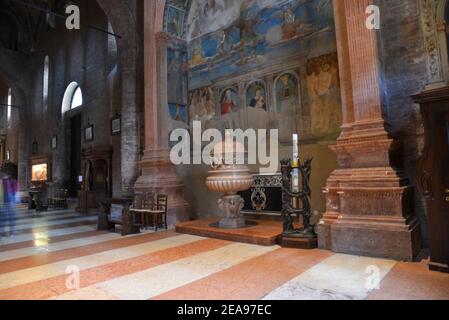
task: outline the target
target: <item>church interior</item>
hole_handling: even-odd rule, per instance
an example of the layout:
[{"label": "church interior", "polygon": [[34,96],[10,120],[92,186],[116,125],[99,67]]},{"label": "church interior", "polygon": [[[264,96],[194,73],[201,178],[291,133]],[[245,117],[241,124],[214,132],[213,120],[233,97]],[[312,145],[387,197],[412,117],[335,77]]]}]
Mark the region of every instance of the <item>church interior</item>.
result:
[{"label": "church interior", "polygon": [[[449,300],[449,2],[445,0],[0,0],[0,300]],[[269,163],[259,156],[254,163],[227,163],[222,156],[247,155],[254,149],[259,151],[267,145],[275,170],[265,171]],[[257,139],[229,140],[229,130],[257,133]],[[206,152],[208,132],[227,137]],[[179,150],[188,151],[180,164],[173,161]],[[212,157],[210,162],[204,161],[204,153]]]}]

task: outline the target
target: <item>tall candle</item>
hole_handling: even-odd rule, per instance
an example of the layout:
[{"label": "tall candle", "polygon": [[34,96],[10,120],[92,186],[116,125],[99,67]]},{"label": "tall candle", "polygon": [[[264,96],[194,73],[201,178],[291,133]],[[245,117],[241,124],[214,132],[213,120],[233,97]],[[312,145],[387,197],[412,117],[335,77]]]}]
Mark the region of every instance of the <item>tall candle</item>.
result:
[{"label": "tall candle", "polygon": [[298,134],[294,134],[293,137],[293,167],[298,167],[299,165],[299,136]]},{"label": "tall candle", "polygon": [[292,186],[293,192],[299,192],[299,184],[300,180],[299,173],[300,175],[299,168],[299,135],[294,133],[293,138],[293,161],[292,168],[293,166],[292,175]]}]

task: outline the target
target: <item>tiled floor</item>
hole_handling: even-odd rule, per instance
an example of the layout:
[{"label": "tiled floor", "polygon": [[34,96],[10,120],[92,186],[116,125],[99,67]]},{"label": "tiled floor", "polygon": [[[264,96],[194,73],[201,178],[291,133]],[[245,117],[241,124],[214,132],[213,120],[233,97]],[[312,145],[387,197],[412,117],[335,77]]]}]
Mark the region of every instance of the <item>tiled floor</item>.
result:
[{"label": "tiled floor", "polygon": [[33,218],[29,211],[22,209],[18,211],[15,237],[2,239],[0,246],[0,299],[226,299],[449,299],[449,275],[427,271],[425,263],[398,263],[394,261],[336,254],[330,252],[317,250],[308,251],[259,246],[178,234],[172,231],[123,237],[113,233],[95,231],[95,218],[81,216],[72,211],[49,212]]}]

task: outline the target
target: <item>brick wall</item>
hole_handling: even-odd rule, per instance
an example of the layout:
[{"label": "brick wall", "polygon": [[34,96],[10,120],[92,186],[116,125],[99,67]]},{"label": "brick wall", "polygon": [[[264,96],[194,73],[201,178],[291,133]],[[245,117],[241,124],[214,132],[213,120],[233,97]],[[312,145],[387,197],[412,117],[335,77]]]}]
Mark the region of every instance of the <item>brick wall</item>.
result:
[{"label": "brick wall", "polygon": [[384,114],[388,123],[387,130],[400,141],[401,147],[399,151],[394,154],[394,165],[402,169],[415,187],[415,210],[423,226],[423,240],[427,243],[427,233],[425,209],[422,197],[416,185],[416,162],[423,148],[423,129],[419,111],[419,106],[414,104],[410,96],[423,90],[427,80],[420,16],[419,5],[419,0],[380,0],[381,10],[381,29],[379,33],[380,53],[384,82]]}]

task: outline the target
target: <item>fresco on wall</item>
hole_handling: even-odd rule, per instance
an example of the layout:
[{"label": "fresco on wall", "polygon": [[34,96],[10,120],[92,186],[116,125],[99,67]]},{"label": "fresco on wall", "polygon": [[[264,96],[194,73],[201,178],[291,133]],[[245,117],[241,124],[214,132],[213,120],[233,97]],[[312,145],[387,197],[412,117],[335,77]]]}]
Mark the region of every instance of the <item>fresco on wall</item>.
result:
[{"label": "fresco on wall", "polygon": [[248,87],[247,92],[247,98],[248,106],[249,108],[260,109],[266,111],[267,111],[267,99],[265,87],[263,83],[259,82],[255,82]]},{"label": "fresco on wall", "polygon": [[278,78],[275,85],[276,91],[276,112],[283,116],[287,116],[295,113],[295,111],[299,104],[298,80],[296,76],[288,73],[283,75]]},{"label": "fresco on wall", "polygon": [[206,121],[210,120],[214,118],[216,114],[216,100],[214,92],[211,87],[205,87],[199,89],[193,90],[189,92],[189,105],[190,119],[193,120]]},{"label": "fresco on wall", "polygon": [[239,99],[238,94],[236,90],[231,88],[229,88],[225,90],[221,96],[220,104],[221,108],[221,114],[224,115],[233,112],[237,111],[239,104]]},{"label": "fresco on wall", "polygon": [[166,9],[165,26],[165,31],[171,36],[178,37],[178,38],[182,37],[184,33],[184,29],[185,11],[171,5],[168,5]]},{"label": "fresco on wall", "polygon": [[171,118],[175,121],[177,121],[187,123],[188,121],[188,117],[187,106],[176,103],[169,103],[169,110]]},{"label": "fresco on wall", "polygon": [[314,56],[335,51],[335,37],[333,29],[332,0],[244,0],[194,0],[187,20],[186,39],[189,43],[189,65],[191,69],[190,80],[195,88],[206,85],[219,77],[235,73],[241,73],[256,68],[262,64],[271,64],[288,56],[303,54],[307,55],[312,49],[319,52],[313,52]]},{"label": "fresco on wall", "polygon": [[168,48],[168,66],[167,68],[168,76],[167,80],[168,84],[168,100],[170,103],[187,104],[188,80],[188,72],[187,57],[187,53],[182,51],[183,50]]},{"label": "fresco on wall", "polygon": [[331,54],[312,59],[307,62],[307,89],[311,115],[311,121],[312,133],[317,136],[335,134],[339,133],[342,122],[342,112],[338,68],[338,59],[337,54]]},{"label": "fresco on wall", "polygon": [[287,73],[278,77],[275,81],[275,119],[272,128],[276,128],[279,129],[279,135],[280,141],[284,142],[291,141],[292,133],[299,132],[299,123],[301,119],[298,118],[301,112],[299,84],[296,74],[291,73]]},{"label": "fresco on wall", "polygon": [[269,119],[268,112],[268,105],[267,92],[265,87],[262,82],[253,82],[247,89],[246,97],[247,105],[247,128],[264,129],[268,129],[268,123]]}]

